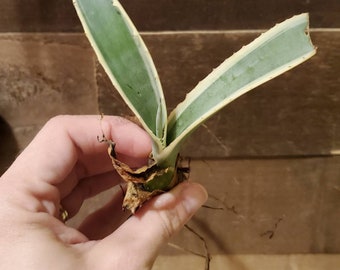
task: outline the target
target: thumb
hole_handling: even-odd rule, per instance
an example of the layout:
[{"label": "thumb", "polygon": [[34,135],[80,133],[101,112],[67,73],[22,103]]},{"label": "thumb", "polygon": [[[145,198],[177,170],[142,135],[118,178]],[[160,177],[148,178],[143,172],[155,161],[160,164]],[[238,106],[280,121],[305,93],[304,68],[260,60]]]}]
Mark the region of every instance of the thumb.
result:
[{"label": "thumb", "polygon": [[112,234],[96,244],[93,248],[91,255],[92,259],[97,262],[96,269],[101,269],[98,264],[103,263],[103,267],[112,266],[118,266],[114,269],[140,270],[151,269],[153,263],[162,245],[168,242],[169,238],[181,229],[201,206],[207,199],[207,192],[200,184],[186,182],[179,185],[172,190],[149,201],[119,228]]}]

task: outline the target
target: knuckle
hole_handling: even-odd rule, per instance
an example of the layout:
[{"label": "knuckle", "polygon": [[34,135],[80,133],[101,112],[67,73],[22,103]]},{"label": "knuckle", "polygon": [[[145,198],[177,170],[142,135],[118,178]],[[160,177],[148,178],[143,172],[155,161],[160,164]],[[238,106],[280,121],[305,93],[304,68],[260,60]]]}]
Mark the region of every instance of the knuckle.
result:
[{"label": "knuckle", "polygon": [[49,119],[46,123],[43,128],[45,130],[54,130],[59,129],[65,125],[65,120],[66,120],[69,118],[65,115],[58,115]]}]

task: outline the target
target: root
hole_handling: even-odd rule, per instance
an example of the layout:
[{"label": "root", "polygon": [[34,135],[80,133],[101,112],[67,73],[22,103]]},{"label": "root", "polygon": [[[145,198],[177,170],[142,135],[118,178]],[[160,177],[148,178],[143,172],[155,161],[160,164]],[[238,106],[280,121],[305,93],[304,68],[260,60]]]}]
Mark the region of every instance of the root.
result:
[{"label": "root", "polygon": [[[191,232],[203,242],[205,253],[205,255],[198,255],[205,258],[205,270],[209,270],[210,268],[211,255],[210,255],[208,247],[206,241],[203,236],[202,236],[192,228],[188,225],[186,223],[185,228],[187,229]],[[193,251],[192,253],[194,254]]]},{"label": "root", "polygon": [[205,254],[202,254],[191,250],[186,248],[184,248],[172,243],[168,243],[169,246],[173,248],[177,249],[181,251],[186,252],[191,254],[205,259],[205,266],[204,270],[210,270],[210,266],[211,256],[209,252],[208,247],[206,241],[203,236],[202,236],[192,228],[188,225],[185,225],[186,230],[187,229],[202,241],[203,243]]}]

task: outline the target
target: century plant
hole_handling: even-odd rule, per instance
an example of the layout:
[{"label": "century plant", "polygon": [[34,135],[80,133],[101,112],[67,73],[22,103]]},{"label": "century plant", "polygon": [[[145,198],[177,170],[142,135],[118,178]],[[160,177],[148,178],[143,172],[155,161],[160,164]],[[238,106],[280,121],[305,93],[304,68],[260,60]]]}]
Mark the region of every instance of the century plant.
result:
[{"label": "century plant", "polygon": [[141,37],[120,3],[116,0],[74,0],[75,7],[86,34],[101,64],[115,87],[150,136],[153,144],[150,164],[141,168],[131,168],[117,159],[114,150],[114,142],[109,141],[109,153],[112,159],[113,166],[128,184],[123,206],[134,213],[145,201],[158,194],[169,190],[177,184],[185,179],[184,173],[179,164],[179,153],[183,142],[199,125],[226,105],[247,92],[303,62],[315,54],[316,50],[310,39],[308,29],[308,14],[297,15],[277,25],[266,32],[226,60],[215,69],[193,89],[179,105],[167,117],[167,109],[160,81],[152,59]]}]

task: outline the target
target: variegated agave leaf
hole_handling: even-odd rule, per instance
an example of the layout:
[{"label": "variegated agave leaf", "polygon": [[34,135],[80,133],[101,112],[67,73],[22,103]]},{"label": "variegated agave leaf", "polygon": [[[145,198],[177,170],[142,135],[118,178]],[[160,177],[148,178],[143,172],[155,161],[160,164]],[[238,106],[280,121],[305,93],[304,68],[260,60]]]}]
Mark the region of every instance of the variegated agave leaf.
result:
[{"label": "variegated agave leaf", "polygon": [[106,0],[73,0],[75,7],[84,28],[86,34],[98,58],[116,89],[117,89],[124,100],[153,139],[155,152],[159,152],[165,147],[167,114],[165,102],[161,85],[153,62],[147,49],[138,32],[122,7],[118,1]]},{"label": "variegated agave leaf", "polygon": [[168,130],[167,137],[168,149],[163,150],[164,160],[175,149],[177,149],[184,139],[204,121],[226,105],[247,92],[296,66],[305,61],[315,54],[316,50],[310,39],[308,31],[308,14],[303,14],[293,17],[277,25],[259,37],[226,60],[202,81],[187,95],[186,99],[175,108],[171,113],[168,119]]},{"label": "variegated agave leaf", "polygon": [[117,171],[128,183],[128,191],[125,198],[124,206],[133,212],[144,202],[156,194],[170,189],[183,179],[178,168],[178,154],[182,143],[200,124],[219,110],[240,96],[271,79],[283,73],[311,57],[316,51],[311,42],[308,32],[308,14],[301,14],[275,26],[225,61],[202,81],[187,95],[186,99],[173,110],[167,120],[165,101],[160,83],[152,60],[140,36],[127,15],[117,0],[74,0],[75,7],[88,37],[101,63],[112,82],[153,140],[153,155],[155,163],[137,170],[133,170],[119,161],[111,150],[114,144],[110,144],[109,152],[114,166]]}]

